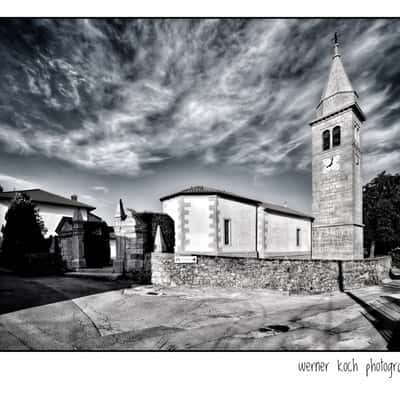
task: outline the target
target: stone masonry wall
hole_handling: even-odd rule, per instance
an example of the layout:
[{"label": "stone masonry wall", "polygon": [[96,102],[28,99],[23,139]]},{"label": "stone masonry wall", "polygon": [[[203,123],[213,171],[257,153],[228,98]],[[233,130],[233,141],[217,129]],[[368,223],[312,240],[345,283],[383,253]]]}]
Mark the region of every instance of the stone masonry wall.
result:
[{"label": "stone masonry wall", "polygon": [[391,257],[379,257],[379,258],[349,261],[343,261],[343,285],[345,290],[354,289],[372,285],[379,285],[385,279],[389,277],[391,266]]},{"label": "stone masonry wall", "polygon": [[197,256],[198,264],[174,264],[174,254],[160,253],[151,253],[151,278],[153,284],[164,286],[178,286],[182,285],[197,286],[245,288],[263,288],[274,289],[293,294],[303,294],[320,293],[351,289],[365,286],[378,284],[388,277],[390,266],[390,257],[363,260],[350,262],[334,260],[302,260],[242,258],[233,257]]}]

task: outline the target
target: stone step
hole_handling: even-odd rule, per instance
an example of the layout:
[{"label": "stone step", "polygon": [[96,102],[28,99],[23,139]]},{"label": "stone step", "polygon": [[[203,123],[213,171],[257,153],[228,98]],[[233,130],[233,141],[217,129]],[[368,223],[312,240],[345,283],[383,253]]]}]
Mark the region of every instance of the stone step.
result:
[{"label": "stone step", "polygon": [[377,309],[382,312],[389,318],[396,321],[400,319],[400,309],[399,305],[394,302],[389,298],[384,298],[380,297],[382,298],[377,299],[373,308],[376,306]]},{"label": "stone step", "polygon": [[400,281],[390,281],[392,282],[387,282],[382,285],[384,288],[391,289],[400,290]]},{"label": "stone step", "polygon": [[87,271],[83,271],[79,270],[81,271],[77,271],[69,272],[65,273],[64,276],[69,277],[90,279],[107,280],[115,280],[122,279],[123,275],[121,273],[107,272]]}]

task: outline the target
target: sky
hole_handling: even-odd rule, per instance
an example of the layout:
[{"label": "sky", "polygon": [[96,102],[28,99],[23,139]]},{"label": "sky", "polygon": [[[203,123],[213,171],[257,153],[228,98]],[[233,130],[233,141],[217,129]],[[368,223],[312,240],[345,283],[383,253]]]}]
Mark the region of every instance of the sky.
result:
[{"label": "sky", "polygon": [[361,133],[363,158],[362,169],[364,184],[383,170],[393,173],[400,172],[400,20],[391,19],[36,19],[1,19],[0,24],[0,183],[4,190],[40,188],[65,196],[77,194],[80,200],[96,207],[95,213],[111,224],[120,197],[127,208],[160,211],[160,197],[194,185],[206,185],[264,201],[287,205],[300,211],[311,212],[311,129],[308,123],[315,118],[315,110],[327,81],[333,52],[332,33],[338,32],[343,63],[353,86],[360,96],[359,103],[367,117]]}]

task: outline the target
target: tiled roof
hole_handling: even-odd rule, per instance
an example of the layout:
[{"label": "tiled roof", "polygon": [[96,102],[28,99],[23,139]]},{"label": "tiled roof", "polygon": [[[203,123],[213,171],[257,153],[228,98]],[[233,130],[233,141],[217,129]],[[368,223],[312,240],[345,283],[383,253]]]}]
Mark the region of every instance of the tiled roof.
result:
[{"label": "tiled roof", "polygon": [[290,208],[285,206],[282,206],[271,203],[267,203],[263,202],[261,205],[265,210],[283,214],[291,215],[305,218],[309,219],[313,219],[313,217],[307,214]]},{"label": "tiled roof", "polygon": [[0,200],[10,200],[14,198],[16,193],[23,193],[27,194],[34,203],[43,203],[48,204],[82,208],[94,211],[95,207],[81,202],[72,200],[49,192],[39,189],[32,189],[30,190],[11,191],[5,192],[0,192]]},{"label": "tiled roof", "polygon": [[193,186],[191,187],[171,194],[161,198],[160,201],[168,200],[168,199],[182,195],[218,195],[221,197],[244,202],[247,203],[262,206],[265,210],[282,214],[295,216],[309,219],[313,219],[313,217],[305,213],[283,206],[277,205],[272,203],[268,203],[246,197],[222,190],[208,187],[204,186]]},{"label": "tiled roof", "polygon": [[209,195],[219,195],[222,197],[228,198],[241,201],[248,203],[255,204],[255,205],[261,203],[257,200],[245,197],[229,192],[222,190],[217,189],[204,186],[193,186],[183,190],[163,197],[159,200],[163,201],[180,195],[194,195],[198,194]]}]

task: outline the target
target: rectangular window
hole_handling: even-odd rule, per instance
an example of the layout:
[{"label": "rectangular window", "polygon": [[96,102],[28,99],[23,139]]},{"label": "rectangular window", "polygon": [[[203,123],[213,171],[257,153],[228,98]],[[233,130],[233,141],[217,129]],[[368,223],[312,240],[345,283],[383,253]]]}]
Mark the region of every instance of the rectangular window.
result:
[{"label": "rectangular window", "polygon": [[328,150],[330,147],[330,132],[329,130],[325,130],[322,135],[323,147],[323,151]]},{"label": "rectangular window", "polygon": [[302,229],[298,228],[296,230],[296,246],[298,247],[300,246],[301,234],[301,230]]},{"label": "rectangular window", "polygon": [[224,243],[225,245],[229,245],[231,242],[231,234],[230,230],[231,226],[231,221],[228,219],[224,219]]},{"label": "rectangular window", "polygon": [[332,137],[333,143],[333,147],[339,146],[341,141],[340,135],[341,137],[341,131],[339,126],[335,126],[333,130],[333,139]]}]

